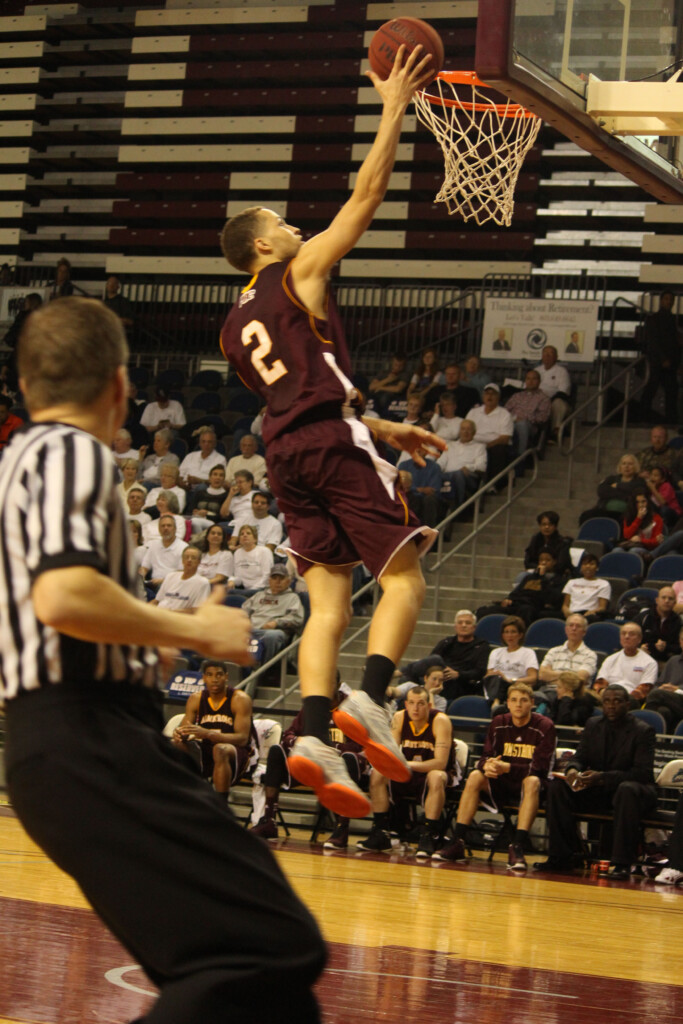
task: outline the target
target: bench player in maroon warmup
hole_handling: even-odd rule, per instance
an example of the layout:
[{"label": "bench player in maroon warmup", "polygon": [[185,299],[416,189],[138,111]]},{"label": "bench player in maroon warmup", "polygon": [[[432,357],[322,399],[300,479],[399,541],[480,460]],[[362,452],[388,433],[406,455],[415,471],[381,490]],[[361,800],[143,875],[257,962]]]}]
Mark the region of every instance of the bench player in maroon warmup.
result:
[{"label": "bench player in maroon warmup", "polygon": [[428,60],[417,47],[408,57],[401,46],[391,74],[385,81],[368,72],[384,104],[377,135],[358,175],[353,193],[327,229],[304,243],[299,231],[271,210],[253,206],[228,221],[220,239],[228,263],[253,275],[222,328],[221,345],[226,357],[267,406],[263,427],[269,482],[286,519],[290,549],[308,586],[312,610],[300,645],[299,662],[305,729],[290,754],[290,771],[300,781],[314,788],[321,802],[344,817],[363,816],[370,810],[367,798],[350,779],[337,752],[328,743],[328,728],[340,640],[350,620],[352,568],[362,561],[378,579],[383,592],[369,630],[368,655],[361,686],[333,714],[343,733],[362,745],[368,760],[386,777],[400,781],[410,778],[410,769],[392,735],[383,703],[385,691],[412,633],[426,589],[418,559],[433,543],[436,533],[421,524],[408,509],[397,485],[397,470],[379,456],[371,436],[412,453],[418,461],[445,448],[440,439],[422,428],[356,416],[357,393],[350,379],[350,361],[341,323],[328,289],[328,276],[335,263],[353,248],[371,222],[385,194],[394,162],[405,110],[415,91],[429,80]]}]

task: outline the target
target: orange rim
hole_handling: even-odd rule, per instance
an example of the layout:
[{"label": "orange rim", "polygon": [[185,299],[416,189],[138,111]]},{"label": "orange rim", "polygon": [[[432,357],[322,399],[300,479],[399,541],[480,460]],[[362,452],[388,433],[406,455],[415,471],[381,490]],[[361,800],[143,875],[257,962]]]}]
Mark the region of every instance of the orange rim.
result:
[{"label": "orange rim", "polygon": [[[495,109],[499,116],[513,118],[534,118],[538,116],[517,103],[479,103],[471,101],[450,99],[421,90],[420,96],[435,105],[461,108],[468,111],[484,112]],[[437,78],[448,83],[488,89],[494,88],[481,80],[474,71],[442,71],[438,73]]]}]

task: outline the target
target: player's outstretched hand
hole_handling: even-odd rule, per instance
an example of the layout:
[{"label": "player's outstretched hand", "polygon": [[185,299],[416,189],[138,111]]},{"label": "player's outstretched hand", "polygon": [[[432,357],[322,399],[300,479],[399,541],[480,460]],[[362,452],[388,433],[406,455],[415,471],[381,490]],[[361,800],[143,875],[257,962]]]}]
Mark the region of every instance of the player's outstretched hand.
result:
[{"label": "player's outstretched hand", "polygon": [[245,665],[251,664],[253,660],[247,649],[251,638],[251,624],[247,614],[240,609],[228,607],[223,604],[226,593],[225,587],[215,587],[207,600],[197,610],[193,616],[193,623],[197,628],[197,635],[193,645],[195,650],[208,657],[229,660]]},{"label": "player's outstretched hand", "polygon": [[390,75],[383,81],[372,69],[365,72],[379,93],[385,106],[392,103],[405,109],[416,91],[428,84],[434,77],[432,54],[425,53],[422,46],[418,45],[406,56],[406,46],[400,45]]},{"label": "player's outstretched hand", "polygon": [[406,451],[410,454],[418,465],[425,466],[425,456],[438,457],[447,447],[446,442],[435,434],[419,426],[403,423],[395,423],[390,421],[372,418],[365,420],[366,424],[379,438],[393,447]]}]

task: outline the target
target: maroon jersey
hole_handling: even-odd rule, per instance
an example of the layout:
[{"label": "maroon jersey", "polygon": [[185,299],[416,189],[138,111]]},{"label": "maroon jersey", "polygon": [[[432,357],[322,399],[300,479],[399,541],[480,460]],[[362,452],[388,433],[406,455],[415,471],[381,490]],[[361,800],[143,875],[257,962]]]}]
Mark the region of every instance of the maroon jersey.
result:
[{"label": "maroon jersey", "polygon": [[547,778],[551,770],[555,754],[555,729],[551,719],[533,712],[527,725],[518,727],[513,724],[511,713],[495,716],[489,728],[482,755],[476,767],[482,770],[485,761],[492,757],[499,757],[512,765],[510,773],[501,777],[511,783],[517,781],[520,786],[523,778],[529,775],[535,775],[542,779]]},{"label": "maroon jersey", "polygon": [[220,342],[223,353],[247,386],[259,395],[267,407],[262,429],[264,444],[304,423],[341,417],[343,405],[349,406],[356,393],[350,380],[351,365],[340,319],[331,295],[327,300],[327,320],[319,320],[297,297],[292,283],[291,264],[279,262],[266,266],[252,278],[229,313],[222,328]]},{"label": "maroon jersey", "polygon": [[[227,686],[225,697],[216,710],[209,703],[209,694],[206,689],[201,692],[199,706],[195,724],[213,730],[217,730],[223,733],[234,733],[234,713],[232,709],[232,699],[235,692],[234,688]],[[209,770],[213,765],[213,744],[208,740],[201,740],[201,754],[203,770]],[[250,728],[250,737],[245,747],[251,756],[258,748],[258,737],[252,720]]]},{"label": "maroon jersey", "polygon": [[[403,719],[400,742],[401,749],[407,761],[425,761],[432,760],[435,755],[436,740],[433,729],[435,717],[443,713],[430,707],[427,722],[420,726],[412,722],[407,712],[403,711]],[[448,761],[444,770],[448,772],[453,769],[454,757],[454,751],[451,743]]]}]

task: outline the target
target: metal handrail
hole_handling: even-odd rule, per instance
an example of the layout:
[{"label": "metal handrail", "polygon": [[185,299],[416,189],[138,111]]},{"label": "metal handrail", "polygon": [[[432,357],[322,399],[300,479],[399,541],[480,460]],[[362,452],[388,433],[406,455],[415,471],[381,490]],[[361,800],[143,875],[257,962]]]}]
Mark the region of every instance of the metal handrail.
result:
[{"label": "metal handrail", "polygon": [[[599,470],[601,430],[619,411],[623,409],[622,424],[622,448],[626,448],[626,434],[628,422],[628,409],[630,400],[642,391],[649,379],[650,374],[649,363],[644,355],[637,357],[588,398],[560,423],[558,430],[558,446],[562,454],[568,457],[568,469],[566,498],[571,497],[572,480],[574,464],[574,452],[596,433],[597,435],[595,454],[595,473]],[[623,377],[625,381],[624,399],[604,415],[602,399],[609,389]],[[596,406],[596,422],[577,440],[576,431],[578,419],[594,402]],[[645,374],[639,384],[631,388],[631,377],[634,369],[642,363],[645,363]],[[563,447],[564,436],[568,426],[570,430],[569,447]]]}]

